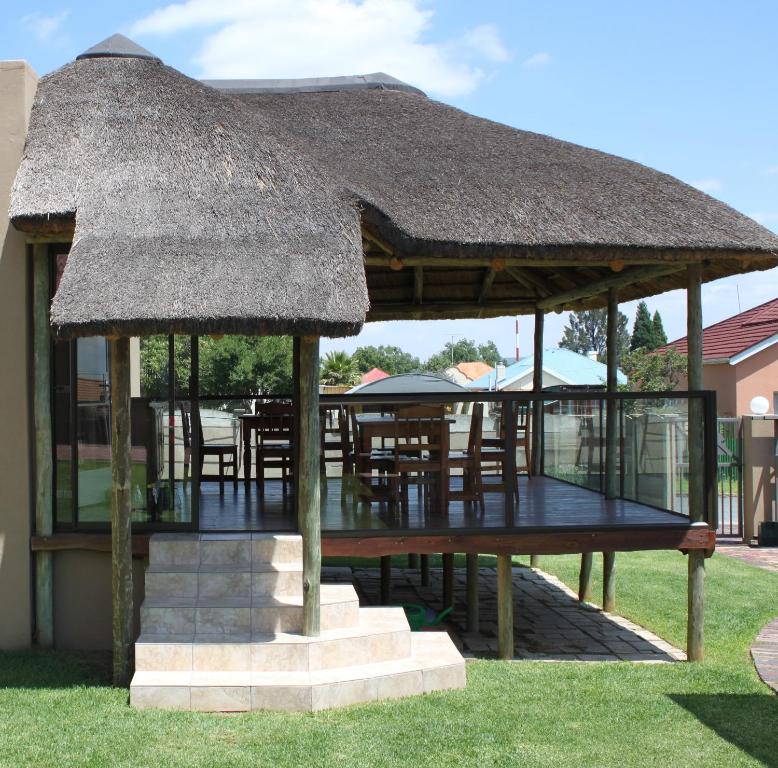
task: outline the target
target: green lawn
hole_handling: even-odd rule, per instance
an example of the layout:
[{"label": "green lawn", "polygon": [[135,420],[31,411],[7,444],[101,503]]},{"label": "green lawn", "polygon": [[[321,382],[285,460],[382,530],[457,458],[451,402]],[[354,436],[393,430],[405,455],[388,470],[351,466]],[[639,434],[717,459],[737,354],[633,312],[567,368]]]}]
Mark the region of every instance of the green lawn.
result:
[{"label": "green lawn", "polygon": [[[219,715],[134,711],[127,707],[127,692],[106,686],[105,668],[91,658],[65,654],[0,653],[0,766],[254,766],[554,766],[778,766],[778,698],[757,680],[748,656],[748,646],[762,625],[778,613],[778,576],[718,555],[709,561],[707,589],[707,660],[704,664],[634,665],[627,663],[508,663],[481,661],[469,665],[467,690],[312,715],[269,714]],[[685,558],[676,553],[639,553],[618,555],[618,601],[621,612],[680,646],[685,634]],[[577,580],[577,558],[546,557],[542,565],[572,585]]]}]

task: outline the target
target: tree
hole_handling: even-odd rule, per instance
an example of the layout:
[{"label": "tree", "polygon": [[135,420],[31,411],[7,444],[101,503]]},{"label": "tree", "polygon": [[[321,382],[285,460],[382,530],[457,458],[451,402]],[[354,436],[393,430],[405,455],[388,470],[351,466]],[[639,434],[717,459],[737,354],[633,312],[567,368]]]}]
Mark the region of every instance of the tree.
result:
[{"label": "tree", "polygon": [[425,370],[437,373],[443,372],[451,366],[463,362],[481,361],[492,365],[503,360],[495,343],[490,340],[477,347],[473,340],[461,339],[454,342],[447,342],[442,350],[429,358],[424,365]]},{"label": "tree", "polygon": [[652,327],[654,350],[667,344],[667,337],[663,327],[661,316],[658,311],[655,311],[652,320]]},{"label": "tree", "polygon": [[[238,395],[252,397],[263,394],[290,394],[292,390],[292,341],[290,337],[228,336],[221,338],[199,337],[200,361],[200,392],[201,396],[216,395]],[[141,392],[144,397],[168,398],[168,336],[153,336],[141,338],[140,348]],[[175,336],[175,351],[176,392],[178,396],[188,394],[191,362],[191,345],[189,337]]]},{"label": "tree", "polygon": [[351,358],[359,373],[365,373],[373,368],[378,368],[391,375],[418,372],[421,368],[420,359],[404,351],[400,347],[388,345],[382,346],[365,346],[357,348]]},{"label": "tree", "polygon": [[237,394],[253,396],[274,394],[287,395],[292,393],[292,338],[285,336],[246,336],[228,335],[218,339],[200,337],[200,391],[204,394]]},{"label": "tree", "polygon": [[654,344],[654,328],[651,316],[645,301],[641,301],[637,307],[634,325],[630,343],[630,350],[634,351],[638,349],[651,350],[656,348]]},{"label": "tree", "polygon": [[640,348],[624,356],[620,366],[630,382],[626,388],[632,391],[669,391],[675,389],[687,371],[687,358],[671,347],[662,351],[650,351]]},{"label": "tree", "polygon": [[360,374],[351,357],[345,351],[330,351],[326,356],[322,362],[320,375],[321,383],[330,386],[354,386],[360,382]]},{"label": "tree", "polygon": [[[591,351],[595,351],[600,362],[607,362],[607,309],[600,309],[570,313],[567,326],[563,329],[563,337],[558,346],[581,354],[586,354]],[[621,359],[629,344],[629,334],[627,329],[628,319],[620,310],[618,316],[617,341],[617,365]]]}]

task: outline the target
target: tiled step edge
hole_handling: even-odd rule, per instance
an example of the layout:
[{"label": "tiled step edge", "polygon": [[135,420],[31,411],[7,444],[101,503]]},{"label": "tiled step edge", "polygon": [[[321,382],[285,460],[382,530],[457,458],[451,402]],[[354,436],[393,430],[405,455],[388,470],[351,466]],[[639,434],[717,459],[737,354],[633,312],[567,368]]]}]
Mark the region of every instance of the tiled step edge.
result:
[{"label": "tiled step edge", "polygon": [[313,638],[297,634],[284,634],[258,636],[249,642],[230,642],[211,635],[141,635],[135,643],[135,662],[137,671],[205,671],[215,669],[229,671],[250,670],[256,672],[279,670],[304,671],[336,668],[352,664],[354,659],[375,662],[404,659],[412,656],[411,633],[402,608],[377,607],[359,609],[359,626],[323,631],[320,636]]},{"label": "tiled step edge", "polygon": [[465,663],[446,633],[413,633],[412,638],[413,655],[409,660],[392,661],[314,672],[273,672],[269,673],[235,672],[137,672],[130,687],[131,706],[139,708],[189,709],[207,711],[243,711],[262,709],[298,711],[312,711],[465,687],[466,680]]}]

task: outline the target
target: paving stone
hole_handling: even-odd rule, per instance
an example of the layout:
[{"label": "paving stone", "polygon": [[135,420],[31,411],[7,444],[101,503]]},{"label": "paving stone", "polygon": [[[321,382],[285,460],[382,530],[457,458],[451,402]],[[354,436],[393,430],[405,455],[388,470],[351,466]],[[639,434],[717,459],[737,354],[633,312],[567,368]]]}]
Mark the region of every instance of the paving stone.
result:
[{"label": "paving stone", "polygon": [[[632,661],[661,662],[685,659],[683,652],[636,624],[614,614],[606,614],[593,605],[579,603],[574,592],[556,578],[542,572],[517,567],[513,572],[515,658],[542,661],[611,661],[627,659]],[[466,626],[466,597],[464,569],[455,569],[454,609],[445,624],[456,644],[468,656],[494,657],[497,653],[496,590],[496,570],[481,567],[479,585],[480,624],[478,633],[468,632]],[[437,611],[441,610],[442,574],[441,569],[432,569],[429,587],[421,587],[418,571],[409,569],[393,569],[392,598],[394,603],[422,603]],[[380,597],[380,575],[378,569],[356,568],[349,578],[340,573],[333,575],[333,580],[352,580],[363,604],[378,604]]]}]

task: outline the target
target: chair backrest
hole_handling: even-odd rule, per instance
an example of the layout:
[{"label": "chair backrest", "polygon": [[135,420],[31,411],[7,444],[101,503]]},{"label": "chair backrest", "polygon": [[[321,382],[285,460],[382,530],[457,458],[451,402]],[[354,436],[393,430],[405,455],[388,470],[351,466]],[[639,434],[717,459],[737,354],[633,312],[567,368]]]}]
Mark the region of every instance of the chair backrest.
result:
[{"label": "chair backrest", "polygon": [[[520,445],[526,441],[530,430],[531,418],[531,406],[529,402],[519,402],[515,407],[517,444]],[[501,440],[505,440],[505,431],[504,427],[505,423],[504,415],[501,413],[500,422],[499,436]],[[502,408],[508,408],[513,407],[513,403],[509,401],[504,401]]]},{"label": "chair backrest", "polygon": [[481,448],[483,437],[483,403],[475,403],[472,410],[468,440],[468,453],[472,456],[476,457],[480,456]]},{"label": "chair backrest", "polygon": [[[320,405],[320,425],[321,451],[323,455],[326,448],[330,450],[340,449],[344,456],[350,452],[351,448],[349,433],[349,418],[344,405]],[[326,438],[334,436],[338,435],[337,440]]]},{"label": "chair backrest", "polygon": [[441,406],[414,405],[416,406],[400,407],[395,411],[394,428],[394,454],[397,459],[401,456],[412,457],[416,459],[448,451],[448,436],[445,409]]},{"label": "chair backrest", "polygon": [[[187,449],[191,447],[191,423],[190,404],[185,402],[179,402],[181,417],[183,440],[184,448]],[[200,436],[200,442],[202,445],[202,436]]]},{"label": "chair backrest", "polygon": [[293,439],[294,420],[293,407],[287,403],[255,403],[255,416],[260,418],[255,419],[257,439],[260,445],[267,443],[288,442]]}]

